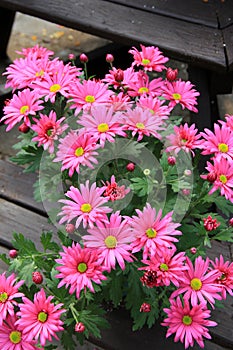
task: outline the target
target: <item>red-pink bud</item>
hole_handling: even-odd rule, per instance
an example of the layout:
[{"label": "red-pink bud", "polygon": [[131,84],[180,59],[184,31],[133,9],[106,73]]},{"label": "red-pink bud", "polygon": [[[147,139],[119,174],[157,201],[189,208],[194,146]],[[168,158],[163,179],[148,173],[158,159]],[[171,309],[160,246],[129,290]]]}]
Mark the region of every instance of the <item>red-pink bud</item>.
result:
[{"label": "red-pink bud", "polygon": [[192,254],[196,254],[197,250],[197,248],[196,247],[192,247],[191,246],[190,251]]},{"label": "red-pink bud", "polygon": [[132,163],[128,163],[126,166],[127,171],[133,172],[135,168],[135,164],[131,162]]},{"label": "red-pink bud", "polygon": [[144,312],[147,313],[151,311],[151,305],[148,303],[143,303],[140,308],[140,312]]},{"label": "red-pink bud", "polygon": [[233,226],[233,216],[229,221],[229,225],[232,226]]},{"label": "red-pink bud", "polygon": [[169,156],[167,160],[169,165],[173,165],[172,166],[176,164],[176,158],[173,156]]},{"label": "red-pink bud", "polygon": [[114,73],[114,77],[117,82],[122,82],[124,78],[124,73],[122,69],[116,69],[118,70]]},{"label": "red-pink bud", "polygon": [[88,62],[88,58],[86,54],[85,53],[81,53],[83,54],[80,54],[80,61],[83,63],[87,63]]},{"label": "red-pink bud", "polygon": [[7,106],[10,104],[10,99],[5,99],[4,101],[4,105]]},{"label": "red-pink bud", "polygon": [[71,52],[68,56],[68,57],[70,60],[74,60],[75,59],[75,55],[72,53]]},{"label": "red-pink bud", "polygon": [[217,174],[213,171],[211,172],[207,175],[207,180],[212,183],[217,179]]},{"label": "red-pink bud", "polygon": [[77,324],[76,322],[75,328],[75,332],[82,333],[85,331],[85,326],[82,322],[78,322]]},{"label": "red-pink bud", "polygon": [[29,126],[28,126],[24,123],[22,123],[18,128],[19,131],[23,133],[25,133],[29,132],[30,129]]},{"label": "red-pink bud", "polygon": [[15,258],[16,258],[18,254],[17,250],[13,249],[9,251],[9,256],[14,259]]},{"label": "red-pink bud", "polygon": [[74,225],[70,223],[65,225],[67,226],[65,228],[67,233],[72,234],[75,230],[75,225]]},{"label": "red-pink bud", "polygon": [[111,63],[114,61],[114,56],[111,54],[107,54],[106,57],[106,62]]},{"label": "red-pink bud", "polygon": [[209,215],[207,218],[203,218],[204,224],[204,226],[207,231],[212,231],[216,229],[220,224],[216,219],[214,219]]},{"label": "red-pink bud", "polygon": [[36,271],[32,273],[32,281],[36,284],[41,284],[43,282],[43,278],[42,274],[38,271]]},{"label": "red-pink bud", "polygon": [[178,75],[178,70],[176,69],[173,70],[173,69],[169,67],[166,72],[166,76],[167,80],[172,81],[176,80],[176,79]]},{"label": "red-pink bud", "polygon": [[190,190],[188,189],[182,189],[183,196],[184,195],[186,196],[190,195]]}]

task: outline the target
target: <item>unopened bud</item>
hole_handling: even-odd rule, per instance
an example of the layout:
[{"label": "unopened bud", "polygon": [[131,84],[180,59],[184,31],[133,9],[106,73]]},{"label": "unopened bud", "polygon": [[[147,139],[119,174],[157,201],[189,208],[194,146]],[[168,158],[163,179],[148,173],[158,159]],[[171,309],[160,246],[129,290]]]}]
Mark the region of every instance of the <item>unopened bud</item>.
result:
[{"label": "unopened bud", "polygon": [[233,216],[229,221],[229,225],[233,227]]},{"label": "unopened bud", "polygon": [[36,271],[32,273],[32,281],[36,284],[41,284],[43,282],[43,278],[42,274],[38,271]]},{"label": "unopened bud", "polygon": [[173,156],[169,156],[167,160],[169,165],[173,165],[172,166],[176,164],[176,158]]},{"label": "unopened bud", "polygon": [[19,126],[18,130],[23,133],[25,133],[29,132],[30,129],[29,126],[28,126],[24,123],[23,123]]},{"label": "unopened bud", "polygon": [[9,256],[14,259],[15,258],[16,258],[18,254],[17,250],[13,249],[9,251]]},{"label": "unopened bud", "polygon": [[216,219],[214,219],[209,215],[207,218],[203,218],[204,224],[204,226],[207,231],[212,231],[216,229],[220,224]]},{"label": "unopened bud", "polygon": [[143,303],[140,308],[140,312],[142,312],[147,313],[151,311],[151,305],[148,303]]},{"label": "unopened bud", "polygon": [[214,172],[210,172],[207,176],[207,180],[212,183],[217,179],[217,174],[213,171]]},{"label": "unopened bud", "polygon": [[75,225],[74,225],[70,223],[65,225],[67,226],[65,227],[66,231],[68,234],[72,234],[75,230]]},{"label": "unopened bud", "polygon": [[178,75],[178,70],[176,69],[173,70],[173,69],[169,67],[166,72],[166,76],[167,80],[172,81],[176,80],[176,79]]},{"label": "unopened bud", "polygon": [[88,62],[88,58],[86,54],[83,53],[79,55],[81,56],[79,57],[81,62],[83,63],[87,63]]},{"label": "unopened bud", "polygon": [[106,62],[111,63],[114,61],[114,56],[111,54],[107,54],[106,57]]},{"label": "unopened bud", "polygon": [[184,175],[187,176],[191,176],[192,172],[191,170],[187,169],[184,171]]},{"label": "unopened bud", "polygon": [[196,247],[192,247],[191,246],[190,251],[192,254],[196,254],[197,250],[197,248]]},{"label": "unopened bud", "polygon": [[183,189],[182,191],[183,195],[187,196],[190,195],[190,190],[188,189]]},{"label": "unopened bud", "polygon": [[114,73],[114,77],[117,82],[122,82],[124,78],[124,73],[122,69],[116,69],[118,70]]},{"label": "unopened bud", "polygon": [[76,322],[75,328],[75,332],[82,333],[85,331],[85,326],[82,322],[78,322],[77,324]]},{"label": "unopened bud", "polygon": [[126,167],[127,170],[131,172],[133,172],[135,168],[135,164],[131,162],[132,163],[128,163]]},{"label": "unopened bud", "polygon": [[75,59],[75,55],[72,53],[71,52],[68,56],[68,57],[70,60],[74,60]]}]

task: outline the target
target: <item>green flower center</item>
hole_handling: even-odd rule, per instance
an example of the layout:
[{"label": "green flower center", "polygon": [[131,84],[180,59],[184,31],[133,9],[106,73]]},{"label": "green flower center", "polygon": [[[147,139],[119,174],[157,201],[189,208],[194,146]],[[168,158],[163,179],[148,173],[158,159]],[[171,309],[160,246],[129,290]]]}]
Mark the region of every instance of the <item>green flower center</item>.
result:
[{"label": "green flower center", "polygon": [[202,283],[200,279],[198,278],[193,278],[190,283],[192,289],[196,291],[200,290],[202,286]]},{"label": "green flower center", "polygon": [[111,235],[110,234],[107,238],[106,236],[105,242],[104,240],[106,247],[111,249],[116,247],[117,243],[117,241],[115,237]]},{"label": "green flower center", "polygon": [[87,264],[83,262],[81,263],[79,263],[77,269],[80,273],[82,273],[86,272],[87,268]]},{"label": "green flower center", "polygon": [[83,203],[85,204],[82,204],[80,208],[82,212],[87,213],[88,213],[92,210],[92,206],[88,203]]},{"label": "green flower center", "polygon": [[139,122],[140,123],[136,123],[136,127],[139,129],[145,129],[145,125],[144,124]]},{"label": "green flower center", "polygon": [[0,303],[2,303],[6,302],[6,301],[8,298],[8,294],[5,292],[1,292],[0,295]]},{"label": "green flower center", "polygon": [[109,127],[107,123],[102,123],[100,124],[99,124],[97,129],[98,129],[99,132],[105,132],[109,130]]},{"label": "green flower center", "polygon": [[147,65],[150,64],[151,61],[148,59],[144,59],[146,58],[142,59],[142,63],[143,65]]},{"label": "green flower center", "polygon": [[91,103],[95,102],[95,97],[92,95],[88,95],[85,97],[85,101],[89,103]]},{"label": "green flower center", "polygon": [[29,110],[29,106],[27,105],[25,105],[21,107],[20,110],[20,114],[24,114]]},{"label": "green flower center", "polygon": [[151,228],[150,228],[146,230],[146,234],[148,238],[155,238],[157,234],[157,231],[155,229]]},{"label": "green flower center", "polygon": [[189,315],[185,315],[185,317],[184,315],[182,320],[183,324],[187,325],[191,325],[192,323],[192,319]]},{"label": "green flower center", "polygon": [[38,318],[38,322],[39,321],[43,323],[45,323],[47,321],[48,315],[46,312],[42,311],[38,314],[37,320]]},{"label": "green flower center", "polygon": [[142,87],[138,89],[138,93],[140,94],[144,93],[148,93],[149,91],[150,90],[146,87]]},{"label": "green flower center", "polygon": [[219,145],[218,143],[218,148],[220,152],[224,153],[228,152],[228,145],[224,143],[220,143]]},{"label": "green flower center", "polygon": [[56,92],[60,90],[61,89],[61,85],[59,84],[55,84],[50,87],[50,92]]},{"label": "green flower center", "polygon": [[226,176],[222,174],[222,175],[219,176],[219,179],[224,185],[227,181],[227,177]]},{"label": "green flower center", "polygon": [[75,156],[78,157],[82,156],[84,153],[84,149],[82,147],[78,147],[75,151]]},{"label": "green flower center", "polygon": [[9,336],[10,340],[13,344],[17,344],[21,342],[21,332],[17,331],[12,331]]},{"label": "green flower center", "polygon": [[179,93],[175,93],[173,94],[172,95],[175,100],[181,100],[181,95]]},{"label": "green flower center", "polygon": [[167,264],[163,263],[161,263],[159,268],[160,268],[161,271],[168,271],[168,267]]},{"label": "green flower center", "polygon": [[52,135],[53,129],[54,128],[49,128],[46,132],[47,135],[50,136]]}]

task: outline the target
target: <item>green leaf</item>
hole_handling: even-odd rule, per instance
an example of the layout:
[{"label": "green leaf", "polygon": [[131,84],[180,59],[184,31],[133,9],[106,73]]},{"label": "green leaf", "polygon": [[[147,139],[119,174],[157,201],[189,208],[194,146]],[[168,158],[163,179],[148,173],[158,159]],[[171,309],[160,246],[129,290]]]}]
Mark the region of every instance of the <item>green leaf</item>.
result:
[{"label": "green leaf", "polygon": [[52,232],[43,232],[40,238],[40,240],[42,244],[45,251],[48,250],[54,251],[55,252],[59,252],[60,250],[60,249],[59,245],[55,242],[51,241],[52,239]]},{"label": "green leaf", "polygon": [[61,339],[61,343],[63,346],[65,350],[75,350],[77,346],[76,342],[75,341],[72,336],[72,333],[70,333],[65,330],[62,332]]},{"label": "green leaf", "polygon": [[123,285],[123,275],[121,274],[117,275],[115,272],[112,277],[108,286],[109,286],[109,295],[115,307],[119,306],[119,305],[122,300],[122,296],[123,288],[122,283]]},{"label": "green leaf", "polygon": [[222,230],[218,233],[211,238],[213,239],[223,241],[233,242],[233,232],[232,228],[227,228],[229,229]]},{"label": "green leaf", "polygon": [[59,238],[63,245],[67,247],[72,245],[72,240],[60,230],[59,229],[57,233]]},{"label": "green leaf", "polygon": [[11,260],[7,257],[5,253],[4,254],[0,254],[0,258],[2,261],[8,265],[10,265]]},{"label": "green leaf", "polygon": [[19,251],[20,255],[28,255],[37,254],[38,252],[38,251],[35,246],[34,242],[24,237],[25,236],[21,233],[15,233],[17,232],[13,233],[14,240],[12,242],[13,246]]}]

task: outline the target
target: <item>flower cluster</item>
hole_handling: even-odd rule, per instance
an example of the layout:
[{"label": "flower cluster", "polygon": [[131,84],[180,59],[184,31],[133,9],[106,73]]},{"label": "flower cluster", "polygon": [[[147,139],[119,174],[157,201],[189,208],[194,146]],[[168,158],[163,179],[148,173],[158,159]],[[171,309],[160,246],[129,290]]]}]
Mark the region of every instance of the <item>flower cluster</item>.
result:
[{"label": "flower cluster", "polygon": [[[233,295],[233,263],[220,256],[213,260],[206,256],[206,249],[219,240],[232,241],[233,227],[231,218],[233,197],[233,116],[228,115],[214,125],[214,131],[207,129],[200,133],[195,123],[183,122],[183,118],[173,117],[174,111],[182,114],[184,109],[196,113],[199,94],[191,82],[178,78],[178,70],[167,66],[169,59],[156,47],[141,46],[130,50],[132,64],[124,70],[113,66],[114,57],[109,53],[105,60],[110,64],[110,68],[103,78],[87,76],[88,57],[83,54],[80,58],[84,67],[77,68],[73,63],[74,56],[70,55],[71,62],[65,63],[58,58],[53,58],[53,52],[38,45],[18,52],[22,57],[17,59],[9,66],[4,74],[7,80],[6,87],[12,88],[13,94],[11,99],[6,101],[2,119],[8,132],[17,125],[21,134],[19,157],[13,160],[19,164],[29,164],[33,171],[39,171],[39,180],[36,186],[36,197],[43,200],[56,202],[56,220],[48,213],[52,222],[58,227],[59,243],[52,241],[52,235],[49,231],[40,237],[45,250],[41,253],[30,241],[16,234],[8,263],[22,278],[22,271],[29,271],[25,281],[16,282],[15,276],[0,275],[0,345],[15,349],[36,349],[43,346],[60,332],[62,344],[65,349],[72,348],[68,342],[75,342],[73,335],[80,341],[91,333],[99,337],[98,327],[104,326],[106,322],[102,317],[102,311],[108,303],[117,308],[121,304],[131,311],[135,330],[154,323],[163,317],[162,325],[168,328],[167,337],[175,333],[174,342],[180,340],[187,348],[196,342],[204,348],[204,338],[210,339],[209,328],[218,325],[209,319],[217,301],[226,299],[227,294]],[[204,172],[200,173],[197,160],[202,156],[210,156]],[[224,212],[224,217],[219,214],[217,209]],[[62,191],[57,189],[61,183]]]}]

